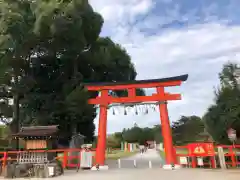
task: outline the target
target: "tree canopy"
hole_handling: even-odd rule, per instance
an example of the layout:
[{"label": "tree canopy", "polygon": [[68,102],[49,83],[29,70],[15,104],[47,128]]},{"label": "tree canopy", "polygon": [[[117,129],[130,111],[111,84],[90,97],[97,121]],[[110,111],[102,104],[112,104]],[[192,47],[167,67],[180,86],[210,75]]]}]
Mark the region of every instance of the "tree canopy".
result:
[{"label": "tree canopy", "polygon": [[146,141],[156,141],[157,143],[162,142],[161,126],[159,125],[155,125],[155,126],[151,128],[147,127],[141,128],[136,124],[132,127],[127,129],[123,129],[123,131],[121,132],[117,132],[109,136],[107,140],[108,144],[107,142],[108,147],[119,148],[120,148],[121,144],[121,142],[136,143],[141,144],[145,144]]},{"label": "tree canopy", "polygon": [[[81,85],[82,82],[98,82],[109,81],[113,82],[120,81],[134,80],[137,74],[128,54],[120,45],[115,43],[108,37],[104,38],[100,37],[100,34],[103,23],[103,19],[100,14],[95,12],[87,0],[44,0],[40,1],[28,0],[2,0],[0,8],[1,27],[0,36],[0,85],[1,89],[0,93],[1,97],[0,109],[1,113],[1,121],[10,126],[12,132],[18,131],[19,126],[28,125],[47,125],[56,124],[60,125],[61,134],[65,137],[69,137],[73,132],[79,132],[86,136],[90,142],[93,138],[95,128],[93,121],[96,115],[96,109],[91,105],[87,105],[88,98],[97,96],[96,93],[88,93]],[[9,104],[9,99],[13,99],[13,105]]]},{"label": "tree canopy", "polygon": [[202,136],[201,135],[204,131],[204,124],[201,118],[193,115],[194,116],[183,116],[178,120],[172,124],[172,131],[174,144],[178,145],[182,145],[195,142],[196,141],[202,140]]},{"label": "tree canopy", "polygon": [[224,65],[221,73],[219,75],[220,82],[220,86],[215,93],[215,99],[214,104],[209,107],[204,117],[205,124],[208,131],[212,136],[217,143],[228,144],[231,142],[228,140],[227,131],[230,127],[236,130],[238,135],[240,132],[240,97],[239,80],[240,76],[239,72],[240,68],[237,64],[228,63]]},{"label": "tree canopy", "polygon": [[[199,141],[204,141],[205,136],[204,131],[205,129],[204,124],[201,118],[197,116],[183,116],[178,120],[174,122],[173,122],[171,126],[172,130],[173,141],[175,145],[183,145],[194,142]],[[125,141],[129,143],[136,143],[143,144],[147,141],[156,141],[156,143],[160,143],[164,141],[163,140],[161,125],[156,125],[150,128],[151,127],[147,127],[141,128],[136,124],[132,127],[127,129],[123,129],[123,131],[122,132],[118,132],[113,134],[108,137],[108,145],[109,147],[113,147],[115,148],[120,147],[120,142]]]}]

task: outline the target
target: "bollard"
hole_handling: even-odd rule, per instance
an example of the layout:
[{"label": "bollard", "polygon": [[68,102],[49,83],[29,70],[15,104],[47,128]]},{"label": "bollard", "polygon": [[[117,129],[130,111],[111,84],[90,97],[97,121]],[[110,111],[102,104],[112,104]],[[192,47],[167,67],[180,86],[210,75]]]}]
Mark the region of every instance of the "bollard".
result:
[{"label": "bollard", "polygon": [[121,168],[121,159],[118,159],[118,168]]},{"label": "bollard", "polygon": [[152,168],[152,163],[150,159],[149,164],[149,168]]},{"label": "bollard", "polygon": [[136,169],[137,164],[136,166],[136,160],[134,160],[134,166]]}]

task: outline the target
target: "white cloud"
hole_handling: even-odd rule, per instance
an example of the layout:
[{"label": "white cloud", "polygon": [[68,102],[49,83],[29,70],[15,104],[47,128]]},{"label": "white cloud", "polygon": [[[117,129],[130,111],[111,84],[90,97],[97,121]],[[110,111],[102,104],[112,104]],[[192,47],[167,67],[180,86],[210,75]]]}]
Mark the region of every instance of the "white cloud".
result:
[{"label": "white cloud", "polygon": [[152,1],[153,0],[129,0],[131,1],[125,0],[107,0],[101,1],[93,0],[89,2],[92,2],[94,9],[100,13],[103,17],[105,21],[105,22],[109,21],[112,23],[119,23],[121,19],[127,19],[128,22],[130,22],[130,20],[134,20],[136,16],[146,14],[152,8],[154,4]]},{"label": "white cloud", "polygon": [[[239,62],[240,58],[240,26],[236,25],[230,26],[220,21],[211,22],[186,26],[182,28],[162,30],[160,29],[152,35],[147,35],[141,28],[146,27],[151,29],[151,27],[155,28],[153,21],[154,18],[157,22],[158,16],[154,14],[135,25],[130,23],[137,21],[137,17],[148,14],[155,5],[153,1],[147,0],[129,1],[121,0],[103,0],[99,1],[91,0],[92,4],[96,10],[100,12],[104,16],[106,25],[103,30],[118,43],[125,47],[132,58],[138,73],[137,79],[159,78],[173,76],[188,73],[189,77],[188,81],[179,88],[172,88],[171,92],[181,92],[184,98],[180,101],[169,103],[169,116],[172,121],[176,120],[180,115],[197,115],[202,116],[214,98],[213,87],[218,85],[218,74],[221,70],[223,64],[229,60]],[[159,113],[153,113],[143,116],[123,116],[114,116],[109,113],[108,120],[108,132],[119,131],[133,125],[135,121],[141,126],[150,126],[159,123]],[[178,12],[178,8],[174,11],[166,18],[172,20],[179,16]],[[215,9],[214,4],[204,13],[208,14],[211,9]],[[160,22],[166,17],[161,17]],[[182,18],[188,19],[184,15]],[[210,12],[209,17],[212,17]]]}]

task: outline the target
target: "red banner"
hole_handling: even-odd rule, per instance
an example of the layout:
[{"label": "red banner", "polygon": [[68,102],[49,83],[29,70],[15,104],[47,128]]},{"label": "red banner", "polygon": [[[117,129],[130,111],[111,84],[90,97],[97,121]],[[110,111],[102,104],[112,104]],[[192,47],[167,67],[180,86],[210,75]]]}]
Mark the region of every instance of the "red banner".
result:
[{"label": "red banner", "polygon": [[191,143],[193,144],[188,144],[189,154],[193,156],[214,156],[215,154],[214,146],[213,143]]}]

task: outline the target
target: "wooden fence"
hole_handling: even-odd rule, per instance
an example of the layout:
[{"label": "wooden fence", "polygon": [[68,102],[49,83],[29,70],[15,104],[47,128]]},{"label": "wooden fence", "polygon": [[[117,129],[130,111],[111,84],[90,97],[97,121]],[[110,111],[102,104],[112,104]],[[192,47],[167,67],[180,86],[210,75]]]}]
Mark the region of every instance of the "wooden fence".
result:
[{"label": "wooden fence", "polygon": [[[41,150],[15,151],[10,151],[0,152],[0,162],[3,168],[8,164],[6,163],[13,161],[17,161],[17,158],[20,153],[34,152],[39,153],[56,153],[57,155],[56,159],[62,162],[63,169],[64,168],[69,168],[76,167],[80,167],[81,156],[80,153],[79,154],[79,156],[72,156],[68,155],[72,152],[81,152],[84,149],[56,149],[54,150]],[[93,155],[92,157],[93,159],[93,165],[95,161],[95,149],[87,150],[87,151],[91,151]],[[71,159],[75,159],[76,160],[75,162],[77,163],[69,163]]]},{"label": "wooden fence", "polygon": [[[225,164],[226,168],[235,168],[239,167],[240,163],[240,145],[216,145],[215,147],[214,145],[215,152],[216,153],[210,156],[204,156],[198,155],[198,156],[190,154],[189,150],[189,146],[175,146],[175,150],[178,164],[180,164],[187,167],[198,168],[196,167],[219,168],[221,167],[221,160],[219,157],[220,153],[222,153],[223,157],[224,157],[223,160]],[[198,159],[202,158],[200,159],[202,159],[200,165],[199,164]],[[220,152],[219,153],[219,148],[222,148],[222,152]],[[180,161],[183,160],[183,162]]]}]

